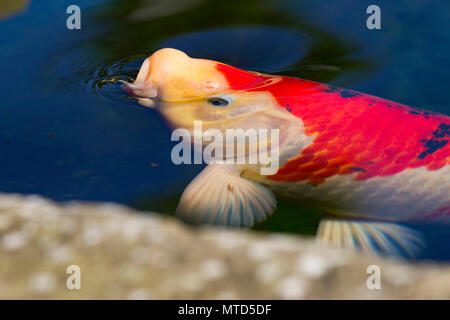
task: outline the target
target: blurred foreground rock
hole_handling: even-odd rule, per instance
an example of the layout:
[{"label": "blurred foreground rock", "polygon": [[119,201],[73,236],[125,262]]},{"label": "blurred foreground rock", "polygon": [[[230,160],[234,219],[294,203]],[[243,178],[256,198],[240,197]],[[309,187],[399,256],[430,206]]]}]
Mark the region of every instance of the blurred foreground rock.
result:
[{"label": "blurred foreground rock", "polygon": [[[399,298],[427,299],[450,299],[450,266],[434,264],[406,264],[394,261],[383,261],[372,258],[319,247],[313,241],[292,236],[210,228],[192,229],[173,219],[150,213],[142,213],[114,204],[90,204],[72,203],[61,206],[39,197],[32,196],[0,195],[0,299],[175,299],[384,299]],[[382,290],[369,290],[366,286],[367,277],[366,268],[373,264],[380,265]],[[70,264],[81,267],[81,290],[70,290],[66,289],[66,281],[69,276],[65,271]]]}]

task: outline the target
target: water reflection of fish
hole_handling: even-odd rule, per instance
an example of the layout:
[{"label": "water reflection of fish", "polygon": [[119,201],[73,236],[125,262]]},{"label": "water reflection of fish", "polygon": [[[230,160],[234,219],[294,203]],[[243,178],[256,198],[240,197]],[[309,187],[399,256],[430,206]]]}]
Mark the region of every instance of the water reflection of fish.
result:
[{"label": "water reflection of fish", "polygon": [[411,108],[404,105],[357,92],[301,79],[267,75],[245,71],[212,60],[194,59],[175,49],[163,49],[156,52],[144,62],[135,82],[124,84],[124,89],[140,99],[141,104],[155,107],[165,118],[172,127],[180,127],[193,130],[193,120],[202,120],[204,129],[215,128],[223,132],[229,128],[276,128],[280,130],[280,167],[275,175],[260,176],[259,165],[228,165],[210,164],[191,182],[182,195],[177,211],[178,215],[191,221],[238,226],[250,226],[271,214],[277,205],[274,192],[292,197],[321,210],[328,215],[319,223],[318,238],[330,244],[350,248],[358,248],[372,252],[415,255],[423,244],[420,235],[412,230],[394,223],[415,220],[450,220],[450,120],[448,116]]}]

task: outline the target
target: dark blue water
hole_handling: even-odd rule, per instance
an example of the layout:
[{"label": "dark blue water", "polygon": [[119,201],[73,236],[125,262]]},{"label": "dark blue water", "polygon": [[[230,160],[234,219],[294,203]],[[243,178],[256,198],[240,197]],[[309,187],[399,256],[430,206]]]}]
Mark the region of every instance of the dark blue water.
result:
[{"label": "dark blue water", "polygon": [[[366,27],[368,1],[224,1],[178,0],[152,1],[148,0],[76,0],[82,11],[82,29],[70,31],[66,28],[66,9],[74,1],[18,0],[16,6],[24,5],[20,11],[0,3],[0,128],[0,191],[42,195],[58,201],[81,200],[118,202],[141,208],[173,213],[179,195],[191,179],[201,170],[203,166],[175,166],[170,160],[170,132],[155,112],[139,106],[122,93],[116,80],[135,76],[143,59],[158,48],[171,47],[180,49],[192,56],[217,60],[247,69],[306,78],[350,88],[410,105],[450,114],[450,72],[450,6],[448,1],[377,1],[382,13],[382,29],[370,31]],[[314,234],[320,216],[318,212],[302,211],[283,198],[275,215],[257,229]],[[450,228],[446,226],[414,226],[426,234],[428,245],[421,259],[450,260],[450,251],[446,245],[450,239]]]}]

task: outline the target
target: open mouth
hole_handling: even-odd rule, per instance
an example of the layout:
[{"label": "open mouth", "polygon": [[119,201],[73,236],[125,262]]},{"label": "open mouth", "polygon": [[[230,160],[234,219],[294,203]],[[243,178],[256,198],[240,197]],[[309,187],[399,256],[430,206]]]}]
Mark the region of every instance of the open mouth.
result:
[{"label": "open mouth", "polygon": [[138,99],[138,102],[142,105],[148,107],[154,107],[154,101],[158,96],[158,89],[149,80],[151,73],[150,63],[150,59],[148,57],[144,62],[135,81],[133,83],[124,81],[120,81],[122,82],[121,88],[128,94]]},{"label": "open mouth", "polygon": [[135,97],[141,105],[148,107],[154,107],[155,101],[158,97],[158,92],[157,88],[147,85],[143,83],[137,83],[137,81],[133,83],[128,82],[121,80],[122,83],[121,88],[123,90],[129,95]]}]

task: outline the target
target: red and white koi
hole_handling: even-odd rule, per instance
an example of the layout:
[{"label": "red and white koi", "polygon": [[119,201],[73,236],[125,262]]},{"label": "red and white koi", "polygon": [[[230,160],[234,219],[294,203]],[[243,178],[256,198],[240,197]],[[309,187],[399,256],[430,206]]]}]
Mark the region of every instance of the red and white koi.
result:
[{"label": "red and white koi", "polygon": [[279,169],[275,174],[266,176],[260,174],[259,165],[234,164],[230,165],[209,164],[188,186],[181,197],[177,212],[181,217],[193,221],[238,226],[250,226],[271,214],[276,207],[275,193],[289,196],[304,204],[320,209],[330,216],[320,222],[318,237],[330,244],[353,248],[361,248],[369,251],[378,249],[395,255],[400,249],[414,256],[422,240],[417,234],[408,228],[392,223],[396,221],[427,220],[450,221],[450,120],[448,116],[418,109],[358,92],[302,79],[267,75],[243,70],[215,61],[191,58],[176,49],[161,49],[145,60],[135,82],[124,84],[124,90],[139,98],[140,104],[157,109],[172,127],[193,130],[194,120],[202,121],[204,129],[213,128],[223,131],[230,128],[279,129]]}]

